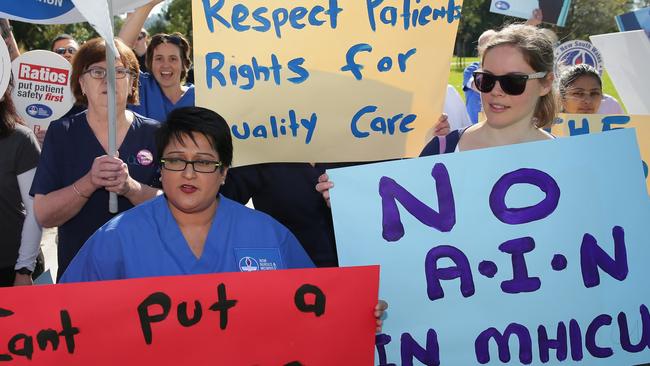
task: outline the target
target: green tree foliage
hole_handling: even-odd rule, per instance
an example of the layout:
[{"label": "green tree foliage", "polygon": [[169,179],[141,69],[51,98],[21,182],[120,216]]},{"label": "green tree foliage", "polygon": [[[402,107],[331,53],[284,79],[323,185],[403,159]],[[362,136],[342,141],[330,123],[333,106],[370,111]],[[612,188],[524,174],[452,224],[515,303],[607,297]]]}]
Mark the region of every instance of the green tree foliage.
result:
[{"label": "green tree foliage", "polygon": [[478,37],[486,30],[491,29],[495,29],[501,27],[507,17],[489,12],[491,0],[464,0],[462,8],[461,18],[456,39],[455,54],[463,57],[470,56],[476,56],[476,49]]},{"label": "green tree foliage", "polygon": [[[78,42],[82,43],[87,40],[98,36],[95,30],[87,22],[81,23],[65,24],[49,25],[26,23],[15,21],[10,21],[13,29],[14,36],[22,52],[37,49],[50,49],[52,40],[57,36],[63,33],[71,34]],[[124,21],[118,17],[114,18],[117,30]]]},{"label": "green tree foliage", "polygon": [[616,25],[615,16],[632,10],[632,6],[628,0],[572,0],[571,7],[567,21],[566,27],[562,28],[558,27],[554,29],[559,36],[561,40],[569,40],[576,39],[589,40],[589,36],[607,33],[617,32],[618,29]]},{"label": "green tree foliage", "polygon": [[[557,33],[561,40],[568,40],[577,39],[588,40],[590,35],[594,35],[618,31],[615,21],[615,16],[645,5],[649,5],[650,0],[572,0],[566,27],[559,27],[546,24],[543,27],[549,27]],[[460,56],[472,56],[476,54],[476,41],[482,32],[488,29],[499,29],[505,24],[524,21],[521,19],[495,14],[489,12],[491,0],[464,0],[461,19],[457,36],[455,52]]]},{"label": "green tree foliage", "polygon": [[169,33],[178,32],[182,34],[192,43],[193,34],[192,33],[192,23],[191,0],[171,0],[166,3],[159,17],[152,22],[151,26],[146,27],[150,34],[163,33]]}]

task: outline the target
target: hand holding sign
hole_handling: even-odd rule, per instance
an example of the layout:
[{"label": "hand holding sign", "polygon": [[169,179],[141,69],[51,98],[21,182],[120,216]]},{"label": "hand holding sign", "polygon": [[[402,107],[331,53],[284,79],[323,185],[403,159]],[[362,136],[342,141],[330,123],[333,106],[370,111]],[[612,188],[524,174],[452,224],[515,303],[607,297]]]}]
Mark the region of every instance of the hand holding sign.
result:
[{"label": "hand holding sign", "polygon": [[[45,286],[0,289],[0,361],[10,361],[18,365],[112,365],[121,362],[168,365],[188,364],[253,365],[366,365],[372,362],[373,333],[376,322],[371,313],[377,298],[378,271],[377,267],[279,271],[265,271],[253,273],[229,273]],[[33,300],[48,298],[47,304]]]},{"label": "hand holding sign", "polygon": [[[505,364],[517,359],[522,364],[570,363],[594,365],[646,362],[650,356],[647,339],[633,332],[636,323],[643,334],[650,334],[648,297],[642,289],[650,253],[643,244],[647,235],[645,228],[650,212],[632,131],[622,130],[604,134],[478,150],[440,156],[367,165],[327,171],[338,187],[331,192],[340,264],[380,263],[382,272],[381,296],[391,304],[391,317],[384,325],[384,333],[376,337],[376,364],[411,363],[416,359],[425,364]],[[591,159],[575,159],[587,155]]]}]

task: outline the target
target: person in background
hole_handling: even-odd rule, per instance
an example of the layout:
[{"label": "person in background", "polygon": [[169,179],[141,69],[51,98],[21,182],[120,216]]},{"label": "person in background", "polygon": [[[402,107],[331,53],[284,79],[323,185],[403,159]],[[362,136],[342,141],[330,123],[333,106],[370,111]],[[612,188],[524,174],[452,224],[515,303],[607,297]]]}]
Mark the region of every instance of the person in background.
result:
[{"label": "person in background", "polygon": [[135,45],[133,48],[135,54],[138,60],[141,72],[148,72],[146,64],[146,54],[147,48],[149,41],[149,36],[148,31],[144,28],[142,28],[136,39]]},{"label": "person in background", "polygon": [[[466,67],[463,73],[463,90],[465,94],[467,112],[472,123],[478,123],[478,115],[481,110],[481,106],[480,93],[474,88],[473,77],[473,73],[480,68],[480,59],[479,62],[474,62]],[[482,51],[485,45],[496,32],[490,29],[483,32],[479,38],[477,47],[479,59],[482,57]]]},{"label": "person in background", "polygon": [[73,68],[70,81],[73,93],[78,103],[88,106],[84,112],[52,122],[48,129],[30,195],[34,196],[34,208],[37,220],[43,227],[58,227],[58,258],[59,278],[77,252],[94,231],[114,216],[108,210],[109,191],[118,194],[118,211],[122,212],[155,196],[159,191],[151,186],[157,183],[159,167],[154,158],[156,149],[153,135],[160,123],[126,110],[127,101],[134,104],[138,99],[138,64],[133,51],[118,40],[114,41],[120,55],[115,60],[116,86],[116,133],[118,156],[108,156],[108,88],[106,78],[105,41],[99,37],[84,43],[73,60]]},{"label": "person in background", "polygon": [[602,79],[598,71],[591,66],[586,64],[580,64],[567,67],[561,73],[558,85],[559,93],[563,112],[567,113],[586,114],[626,114],[615,98],[603,93],[602,84]]},{"label": "person in background", "polygon": [[[140,104],[129,104],[129,109],[144,116],[163,121],[173,109],[188,106],[195,106],[195,94],[194,85],[184,83],[191,65],[190,46],[186,38],[178,32],[171,34],[157,34],[152,37],[146,53],[146,65],[149,73],[139,72],[140,98]],[[144,22],[155,5],[163,0],[153,0],[139,8],[128,17],[118,36],[128,45],[133,47]]]},{"label": "person in background", "polygon": [[51,50],[65,58],[68,62],[72,63],[73,56],[75,55],[79,48],[79,45],[75,39],[71,35],[65,34],[61,34],[56,36],[52,42]]},{"label": "person in background", "polygon": [[580,64],[571,66],[563,71],[560,76],[558,86],[561,103],[563,112],[577,114],[593,114],[598,112],[603,98],[602,83],[600,76],[594,68],[586,64]]},{"label": "person in background", "polygon": [[32,285],[32,274],[36,266],[36,261],[39,251],[42,231],[35,219],[33,207],[33,201],[28,192],[33,180],[40,153],[40,149],[35,137],[31,130],[22,124],[21,120],[17,113],[11,97],[13,82],[13,77],[8,87],[0,99],[0,233],[2,233],[2,245],[0,245],[0,287],[6,287],[14,285]]}]

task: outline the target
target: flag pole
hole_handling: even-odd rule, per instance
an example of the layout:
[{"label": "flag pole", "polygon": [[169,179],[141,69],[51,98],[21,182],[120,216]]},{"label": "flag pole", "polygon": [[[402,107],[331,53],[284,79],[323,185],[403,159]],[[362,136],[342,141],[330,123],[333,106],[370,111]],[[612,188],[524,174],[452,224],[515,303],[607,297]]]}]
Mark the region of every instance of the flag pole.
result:
[{"label": "flag pole", "polygon": [[[117,56],[113,52],[113,48],[106,44],[106,55],[107,73],[106,77],[107,81],[108,101],[108,152],[109,156],[115,156],[117,151],[116,142],[116,134],[117,130],[116,117],[116,89],[115,66],[115,60]],[[114,214],[118,212],[118,205],[117,194],[113,192],[109,192],[109,212]],[[107,0],[108,4],[108,11],[112,28],[114,31],[114,18],[112,0]],[[112,39],[110,42],[114,42]]]}]

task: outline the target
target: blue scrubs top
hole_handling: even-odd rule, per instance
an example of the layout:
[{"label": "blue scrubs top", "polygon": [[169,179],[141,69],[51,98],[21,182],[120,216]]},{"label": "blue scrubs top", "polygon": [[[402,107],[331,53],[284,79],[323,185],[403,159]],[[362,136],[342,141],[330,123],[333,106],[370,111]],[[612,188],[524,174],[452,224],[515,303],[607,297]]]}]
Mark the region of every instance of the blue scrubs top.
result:
[{"label": "blue scrubs top", "polygon": [[139,77],[139,105],[127,105],[130,110],[144,116],[163,122],[166,120],[168,113],[177,108],[191,106],[195,106],[195,86],[191,84],[185,85],[189,88],[175,104],[170,101],[164,94],[158,83],[155,79],[153,75],[145,72],[140,72]]},{"label": "blue scrubs top", "polygon": [[[85,111],[78,114],[52,122],[48,128],[39,162],[29,195],[47,194],[70,185],[86,174],[90,170],[95,158],[107,154],[89,126]],[[97,189],[76,216],[58,227],[58,276],[59,278],[86,240],[101,226],[115,216],[108,211],[109,192],[103,189]],[[159,166],[155,159],[157,153],[154,135],[159,126],[159,122],[136,115],[119,149],[119,156],[128,166],[130,176],[137,181],[147,185],[159,187]],[[118,213],[130,209],[134,205],[127,199],[118,195]]]},{"label": "blue scrubs top", "polygon": [[480,69],[480,65],[478,62],[474,62],[465,68],[463,75],[463,90],[465,94],[467,111],[471,121],[474,124],[478,122],[478,115],[481,110],[481,103],[480,94],[467,86],[468,83],[473,76],[473,72]]},{"label": "blue scrubs top", "polygon": [[168,206],[165,196],[159,196],[132,209],[111,220],[97,231],[86,243],[67,269],[60,282],[75,282],[192,274],[301,268],[310,268],[314,265],[294,236],[283,226],[266,214],[253,210],[221,196],[201,257],[197,258],[190,249]]}]

